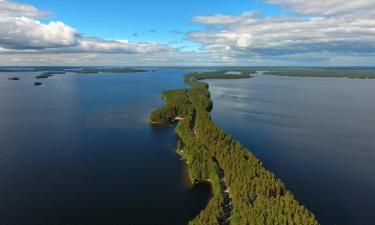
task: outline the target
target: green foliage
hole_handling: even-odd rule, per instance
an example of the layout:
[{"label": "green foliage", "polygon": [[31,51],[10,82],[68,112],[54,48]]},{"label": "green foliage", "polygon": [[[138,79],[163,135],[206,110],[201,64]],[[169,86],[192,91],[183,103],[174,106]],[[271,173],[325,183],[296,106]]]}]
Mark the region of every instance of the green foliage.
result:
[{"label": "green foliage", "polygon": [[214,196],[210,201],[205,209],[201,211],[195,219],[189,222],[189,225],[216,225],[220,224],[221,219],[223,212],[221,205],[222,203],[222,199],[221,195],[214,195]]},{"label": "green foliage", "polygon": [[267,75],[287,76],[296,77],[339,77],[367,79],[374,79],[375,77],[375,71],[373,70],[344,70],[322,69],[317,69],[292,68],[288,69],[284,69],[274,70],[264,73]]},{"label": "green foliage", "polygon": [[[231,212],[230,225],[318,225],[314,215],[303,206],[299,204],[292,194],[287,190],[285,186],[272,172],[268,171],[252,153],[242,145],[226,134],[213,122],[209,113],[212,107],[207,84],[197,82],[198,79],[203,79],[201,74],[190,74],[185,76],[185,80],[193,86],[189,89],[174,90],[162,92],[162,96],[165,102],[165,106],[154,111],[151,116],[151,121],[168,124],[174,121],[176,117],[182,117],[175,130],[179,137],[178,152],[188,163],[189,176],[193,182],[208,180],[212,183],[213,196],[205,209],[201,211],[197,217],[190,221],[189,225],[213,225],[222,224],[225,219],[223,194],[224,190],[220,184],[220,179],[224,179],[230,190],[230,195],[233,206]],[[223,170],[223,174],[218,172]]]},{"label": "green foliage", "polygon": [[162,93],[162,97],[166,103],[164,107],[158,109],[153,111],[150,117],[150,122],[157,124],[168,124],[174,122],[176,117],[184,118],[188,115],[192,114],[193,110],[192,106],[187,95],[187,90],[182,89],[180,90],[175,90],[165,91]]},{"label": "green foliage", "polygon": [[200,80],[209,79],[244,79],[249,78],[251,77],[251,73],[255,73],[255,71],[242,70],[240,71],[233,71],[221,70],[219,71],[199,72],[184,75],[185,82],[190,83],[192,83]]},{"label": "green foliage", "polygon": [[[96,68],[84,68],[82,69],[76,70],[78,69],[68,69],[64,71],[57,71],[59,70],[53,71],[46,71],[35,77],[38,79],[45,79],[50,77],[56,74],[64,74],[67,72],[69,72],[79,74],[87,74],[106,73],[128,73],[143,72],[147,72],[146,70],[130,68],[100,68],[102,69]],[[53,68],[54,67],[50,68],[53,69]]]}]

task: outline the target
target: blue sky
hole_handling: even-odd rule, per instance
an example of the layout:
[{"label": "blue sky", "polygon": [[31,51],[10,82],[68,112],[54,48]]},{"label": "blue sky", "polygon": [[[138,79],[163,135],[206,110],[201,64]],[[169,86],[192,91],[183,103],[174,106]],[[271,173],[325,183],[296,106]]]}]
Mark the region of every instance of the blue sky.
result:
[{"label": "blue sky", "polygon": [[[52,17],[44,20],[60,20],[79,30],[80,32],[90,36],[94,36],[106,39],[126,39],[134,41],[158,42],[166,44],[177,41],[182,41],[186,39],[184,36],[176,32],[188,32],[194,30],[201,29],[204,25],[197,24],[192,22],[193,17],[202,15],[219,14],[236,14],[245,11],[259,10],[266,15],[284,14],[284,12],[277,10],[277,6],[264,3],[260,1],[242,0],[236,1],[234,5],[232,1],[224,0],[196,0],[182,1],[164,0],[160,1],[144,0],[131,1],[115,0],[108,1],[98,0],[85,1],[70,0],[58,1],[30,0],[25,2],[33,5],[40,9],[47,10],[53,13]],[[186,43],[196,48],[196,44],[187,41]]]},{"label": "blue sky", "polygon": [[91,65],[95,64],[106,65],[316,65],[320,66],[361,65],[372,66],[375,56],[375,0],[317,0],[311,1],[299,0],[202,0],[179,1],[165,0],[158,1],[144,0],[133,1],[119,0],[104,1],[100,0],[83,1],[71,0],[57,1],[35,0],[0,0],[0,61],[0,65]]}]

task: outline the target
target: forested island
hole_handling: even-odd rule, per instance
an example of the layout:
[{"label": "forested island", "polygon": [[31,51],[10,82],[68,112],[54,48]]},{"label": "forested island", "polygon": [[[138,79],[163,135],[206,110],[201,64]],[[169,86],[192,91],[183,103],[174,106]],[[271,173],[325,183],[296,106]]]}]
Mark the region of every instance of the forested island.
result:
[{"label": "forested island", "polygon": [[268,71],[263,74],[268,75],[286,76],[295,77],[327,77],[348,78],[371,79],[375,79],[375,70],[345,70],[339,69],[341,70],[335,69],[319,69],[299,68],[289,68],[285,69],[280,69]]},{"label": "forested island", "polygon": [[198,72],[194,73],[188,74],[184,76],[185,82],[193,82],[206,79],[242,79],[251,78],[251,74],[257,72],[255,71],[231,71],[222,70],[218,71],[212,71],[201,73]]},{"label": "forested island", "polygon": [[49,72],[44,72],[41,74],[35,77],[38,79],[46,79],[53,76],[53,75],[60,74],[65,74],[65,72],[61,71],[47,71]]},{"label": "forested island", "polygon": [[37,79],[45,79],[53,76],[54,75],[62,74],[66,74],[67,72],[75,74],[88,74],[107,73],[130,73],[143,72],[147,72],[147,70],[138,69],[130,68],[82,68],[80,69],[71,69],[52,71],[45,71],[40,74],[41,75],[36,76]]},{"label": "forested island", "polygon": [[186,89],[170,90],[162,92],[162,97],[165,102],[163,107],[152,112],[150,119],[150,123],[167,125],[179,120],[175,131],[179,137],[177,151],[181,157],[187,161],[190,180],[195,183],[209,180],[212,185],[212,197],[205,209],[200,212],[198,216],[188,223],[191,225],[209,225],[222,224],[243,225],[247,224],[256,225],[315,225],[319,224],[314,215],[294,198],[293,194],[288,191],[282,181],[264,167],[262,163],[247,149],[240,143],[224,133],[212,120],[210,114],[213,104],[211,100],[208,83],[198,82],[204,79],[239,79],[250,78],[250,73],[245,76],[243,72],[234,74],[222,72],[205,72],[188,74],[184,76],[185,80],[192,88]]}]

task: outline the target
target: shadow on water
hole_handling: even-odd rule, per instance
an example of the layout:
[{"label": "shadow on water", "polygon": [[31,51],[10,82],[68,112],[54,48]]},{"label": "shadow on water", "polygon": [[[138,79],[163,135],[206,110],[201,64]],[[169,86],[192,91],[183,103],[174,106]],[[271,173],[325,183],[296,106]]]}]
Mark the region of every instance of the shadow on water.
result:
[{"label": "shadow on water", "polygon": [[[212,196],[212,187],[210,182],[204,182],[192,183],[192,182],[189,176],[188,167],[186,160],[181,159],[180,155],[176,152],[178,137],[174,131],[177,124],[163,125],[154,124],[150,126],[157,137],[161,133],[173,133],[173,143],[172,140],[166,149],[168,149],[171,156],[175,157],[175,160],[179,166],[180,172],[180,182],[181,188],[185,190],[186,194],[186,198],[177,200],[184,206],[185,210],[184,221],[177,221],[173,224],[182,224],[186,223],[196,217],[207,205]],[[172,224],[172,221],[167,221]]]}]

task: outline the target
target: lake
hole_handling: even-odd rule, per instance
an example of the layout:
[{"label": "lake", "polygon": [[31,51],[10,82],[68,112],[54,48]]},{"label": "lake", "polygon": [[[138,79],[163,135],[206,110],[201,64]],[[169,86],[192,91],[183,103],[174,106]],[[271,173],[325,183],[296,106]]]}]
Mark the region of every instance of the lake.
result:
[{"label": "lake", "polygon": [[[187,183],[185,166],[175,153],[176,139],[173,126],[161,129],[149,127],[148,116],[153,109],[162,106],[160,91],[185,87],[181,76],[190,70],[159,69],[154,72],[122,74],[105,74],[57,75],[40,81],[44,84],[38,87],[33,86],[37,73],[28,72],[16,73],[0,73],[0,211],[1,224],[10,225],[26,224],[30,225],[135,224],[146,225],[185,224],[204,208],[210,197],[210,187],[205,185],[191,186]],[[215,122],[228,133],[244,144],[276,174],[296,196],[298,200],[314,212],[322,225],[373,225],[373,203],[375,199],[375,97],[374,92],[375,80],[366,80],[339,78],[301,78],[266,76],[259,73],[254,78],[245,80],[209,80],[214,106],[212,115]],[[7,81],[12,76],[19,76],[21,81]]]},{"label": "lake", "polygon": [[[153,109],[161,106],[160,94],[162,90],[185,87],[181,75],[188,71],[180,70],[159,70],[155,72],[123,74],[56,75],[50,78],[40,80],[44,86],[34,87],[36,73],[27,72],[19,73],[0,73],[0,212],[1,224],[8,225],[26,224],[30,225],[135,224],[185,224],[204,208],[211,195],[209,186],[201,185],[191,187],[187,184],[185,166],[175,153],[176,139],[173,126],[163,129],[151,128],[148,123],[148,116]],[[12,76],[19,76],[21,81],[7,81]]]},{"label": "lake", "polygon": [[245,80],[209,80],[214,107],[212,114],[214,121],[227,133],[233,136],[251,150],[257,157],[263,161],[265,166],[276,174],[296,196],[299,201],[316,214],[322,225],[371,225],[375,224],[373,205],[375,201],[375,97],[375,80],[367,80],[340,78],[307,78],[270,76],[259,73],[253,78]]}]

